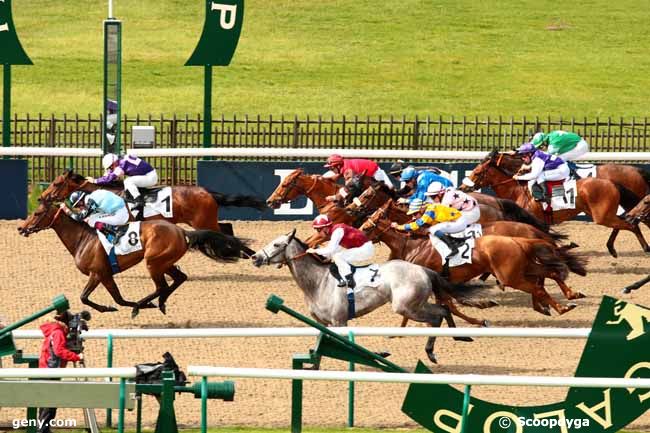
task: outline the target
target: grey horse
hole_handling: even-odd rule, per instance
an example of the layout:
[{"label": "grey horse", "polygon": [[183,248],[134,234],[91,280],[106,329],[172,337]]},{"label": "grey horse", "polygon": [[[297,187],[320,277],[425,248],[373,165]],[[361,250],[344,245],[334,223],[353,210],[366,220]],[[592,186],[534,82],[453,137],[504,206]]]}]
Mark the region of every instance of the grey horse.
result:
[{"label": "grey horse", "polygon": [[[453,285],[431,270],[402,260],[392,260],[380,265],[379,271],[382,281],[377,287],[365,286],[357,286],[354,291],[355,301],[355,317],[360,317],[391,301],[393,311],[411,320],[427,323],[432,327],[439,327],[444,318],[450,327],[455,327],[452,316],[446,307],[428,302],[430,298],[439,288],[451,292],[463,291],[463,296],[469,296],[467,292],[472,290],[471,286]],[[251,257],[256,267],[267,265],[287,265],[296,282],[305,294],[305,300],[313,317],[326,326],[347,326],[349,305],[345,288],[337,287],[337,282],[329,271],[329,266],[314,256],[306,253],[307,245],[297,238],[294,229],[290,234],[279,236]],[[437,362],[434,352],[435,337],[429,337],[425,349],[428,357],[433,363]],[[472,341],[468,338],[455,338],[462,341]]]}]

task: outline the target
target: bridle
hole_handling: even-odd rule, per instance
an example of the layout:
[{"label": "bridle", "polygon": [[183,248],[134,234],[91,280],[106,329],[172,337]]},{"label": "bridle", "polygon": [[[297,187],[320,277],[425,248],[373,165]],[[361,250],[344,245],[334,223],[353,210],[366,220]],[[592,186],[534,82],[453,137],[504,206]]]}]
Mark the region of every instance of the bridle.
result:
[{"label": "bridle", "polygon": [[[301,190],[297,188],[300,188],[297,183],[298,177],[301,175],[295,175],[285,186],[284,182],[282,186],[283,188],[283,193],[280,197],[280,201],[283,202],[285,201],[290,191],[296,188],[300,194]],[[308,188],[303,191],[302,190],[302,194],[308,195],[316,188],[318,181],[314,176],[312,185]],[[311,177],[310,175],[306,177]]]},{"label": "bridle", "polygon": [[57,210],[49,225],[45,227],[38,227],[43,220],[49,214],[50,206],[56,204],[46,199],[42,201],[46,204],[47,208],[42,214],[38,216],[37,220],[32,224],[30,224],[30,227],[22,230],[23,234],[31,234],[36,233],[40,231],[45,230],[52,228],[58,219],[63,210],[61,208],[57,209]]},{"label": "bridle", "polygon": [[[263,253],[264,257],[262,263],[266,265],[272,265],[271,260],[275,257],[286,251],[286,249],[290,243],[294,240],[295,232],[287,241],[279,245],[274,253],[270,254],[266,251],[266,248],[262,248],[261,252]],[[285,257],[284,261],[277,263],[279,265],[288,265],[292,261],[298,260],[308,255],[310,253],[304,252],[292,257]]]}]

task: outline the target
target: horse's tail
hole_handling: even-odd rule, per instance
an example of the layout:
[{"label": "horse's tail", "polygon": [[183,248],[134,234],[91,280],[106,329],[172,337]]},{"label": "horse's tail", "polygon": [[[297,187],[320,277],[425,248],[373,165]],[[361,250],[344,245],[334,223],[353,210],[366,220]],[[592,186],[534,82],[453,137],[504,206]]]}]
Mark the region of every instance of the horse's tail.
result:
[{"label": "horse's tail", "polygon": [[507,220],[515,221],[525,223],[531,225],[540,230],[548,233],[550,226],[534,216],[533,214],[517,205],[514,201],[507,199],[503,199],[499,198],[498,201],[506,219]]},{"label": "horse's tail", "polygon": [[250,258],[255,252],[246,246],[249,241],[215,231],[207,230],[200,230],[188,231],[184,231],[189,249],[198,250],[206,256],[214,260],[220,261],[231,262],[237,261],[240,258]]},{"label": "horse's tail", "polygon": [[620,184],[614,184],[619,192],[620,198],[619,203],[621,207],[628,211],[634,208],[638,203],[642,197],[637,197],[632,191],[628,189],[624,186]]},{"label": "horse's tail", "polygon": [[530,266],[524,271],[528,276],[541,277],[546,277],[550,274],[555,274],[559,279],[564,280],[568,277],[569,271],[582,276],[586,276],[586,258],[580,254],[570,252],[571,246],[556,247],[546,242],[533,241],[529,243],[529,248],[524,247],[517,239],[514,240],[529,252],[529,256],[537,265],[541,265],[541,269],[535,266]]},{"label": "horse's tail", "polygon": [[257,197],[245,195],[230,195],[212,191],[205,189],[214,199],[219,206],[251,207],[260,210],[265,210],[267,207],[266,202],[257,198]]},{"label": "horse's tail", "polygon": [[467,306],[478,308],[488,308],[497,305],[496,300],[480,298],[478,292],[485,289],[483,285],[456,283],[452,283],[433,270],[424,268],[432,284],[432,291],[437,298],[441,298],[440,293],[444,293],[449,295],[460,303]]}]

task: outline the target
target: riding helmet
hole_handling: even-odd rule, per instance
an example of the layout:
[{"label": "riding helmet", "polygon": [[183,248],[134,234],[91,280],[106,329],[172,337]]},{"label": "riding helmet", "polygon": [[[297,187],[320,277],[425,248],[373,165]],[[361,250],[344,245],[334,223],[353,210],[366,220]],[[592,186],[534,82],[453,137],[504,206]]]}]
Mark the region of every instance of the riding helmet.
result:
[{"label": "riding helmet", "polygon": [[332,222],[326,214],[322,214],[320,215],[319,215],[314,219],[312,224],[313,228],[321,228],[332,225]]}]

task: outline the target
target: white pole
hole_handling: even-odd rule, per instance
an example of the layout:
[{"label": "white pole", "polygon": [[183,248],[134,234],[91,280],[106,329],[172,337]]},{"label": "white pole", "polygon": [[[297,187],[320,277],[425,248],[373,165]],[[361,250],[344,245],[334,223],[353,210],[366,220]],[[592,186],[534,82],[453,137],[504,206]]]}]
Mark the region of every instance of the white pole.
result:
[{"label": "white pole", "polygon": [[108,0],[108,19],[112,19],[114,18],[113,13],[113,4],[112,0]]},{"label": "white pole", "polygon": [[[393,327],[334,327],[329,329],[341,335],[352,333],[356,336],[398,336],[421,337],[427,336],[448,337],[524,338],[548,338],[571,339],[587,338],[591,330],[587,328],[436,328],[414,327],[407,328]],[[179,329],[95,329],[82,333],[82,339],[104,339],[111,335],[113,339],[184,338],[211,338],[234,337],[244,338],[251,337],[309,337],[318,335],[319,331],[313,328],[301,327],[297,328],[209,328]],[[42,332],[38,330],[17,330],[13,332],[14,339],[43,339]]]},{"label": "white pole", "polygon": [[188,366],[188,375],[204,377],[233,377],[271,379],[314,380],[368,382],[413,383],[430,384],[498,385],[503,386],[535,386],[558,387],[615,388],[650,388],[650,379],[599,378],[589,377],[556,377],[456,374],[387,373],[376,372],[322,371],[250,368],[211,367],[207,366]]},{"label": "white pole", "polygon": [[136,374],[136,367],[124,367],[122,368],[83,368],[71,369],[49,368],[0,368],[0,378],[134,378]]}]

